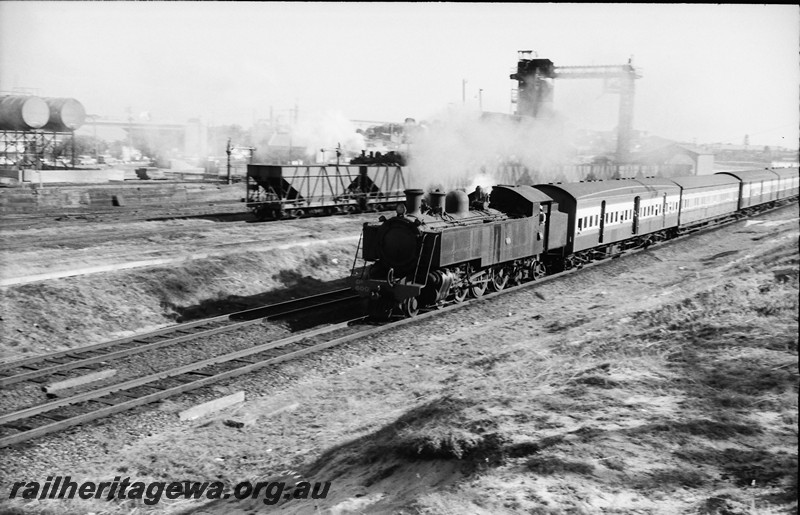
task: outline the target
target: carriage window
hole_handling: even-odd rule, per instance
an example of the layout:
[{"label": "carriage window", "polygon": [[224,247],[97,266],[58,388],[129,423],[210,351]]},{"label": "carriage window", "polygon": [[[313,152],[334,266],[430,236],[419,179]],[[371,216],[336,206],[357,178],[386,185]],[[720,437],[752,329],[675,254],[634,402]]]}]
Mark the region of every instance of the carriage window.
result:
[{"label": "carriage window", "polygon": [[582,218],[578,218],[578,231],[581,231],[583,226],[583,220]]}]

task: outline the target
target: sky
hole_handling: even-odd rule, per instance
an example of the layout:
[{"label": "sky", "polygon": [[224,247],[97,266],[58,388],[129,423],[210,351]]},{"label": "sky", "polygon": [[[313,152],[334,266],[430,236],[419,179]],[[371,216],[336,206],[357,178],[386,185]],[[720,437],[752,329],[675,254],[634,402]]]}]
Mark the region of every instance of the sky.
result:
[{"label": "sky", "polygon": [[[42,96],[73,97],[82,103],[89,114],[120,118],[148,113],[152,120],[181,122],[198,117],[210,124],[238,123],[248,128],[256,118],[288,117],[296,105],[301,119],[337,113],[351,119],[401,122],[408,116],[422,121],[463,102],[470,109],[483,110],[511,113],[510,96],[515,83],[508,78],[517,61],[517,50],[531,50],[559,65],[625,64],[631,57],[644,76],[637,81],[633,127],[666,138],[699,143],[727,142],[741,144],[748,133],[751,144],[797,147],[800,122],[800,7],[783,5],[404,3],[144,2],[29,2],[0,0],[0,92],[23,88]],[[595,130],[613,130],[617,123],[619,97],[603,91],[602,80],[555,80],[555,109],[573,124]]]}]

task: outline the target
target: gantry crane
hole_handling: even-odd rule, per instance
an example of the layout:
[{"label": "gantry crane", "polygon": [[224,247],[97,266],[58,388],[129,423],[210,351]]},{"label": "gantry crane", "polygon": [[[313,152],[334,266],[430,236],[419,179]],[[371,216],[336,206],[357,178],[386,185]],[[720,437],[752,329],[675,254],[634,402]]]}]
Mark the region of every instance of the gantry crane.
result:
[{"label": "gantry crane", "polygon": [[555,66],[551,60],[536,57],[531,58],[532,51],[520,51],[516,72],[510,75],[510,79],[518,81],[518,88],[511,101],[517,104],[516,114],[540,118],[552,114],[553,90],[552,79],[582,78],[587,79],[606,79],[606,91],[620,94],[617,148],[617,163],[626,163],[629,157],[633,126],[633,112],[635,85],[635,80],[642,76],[629,59],[626,65],[575,66]]}]

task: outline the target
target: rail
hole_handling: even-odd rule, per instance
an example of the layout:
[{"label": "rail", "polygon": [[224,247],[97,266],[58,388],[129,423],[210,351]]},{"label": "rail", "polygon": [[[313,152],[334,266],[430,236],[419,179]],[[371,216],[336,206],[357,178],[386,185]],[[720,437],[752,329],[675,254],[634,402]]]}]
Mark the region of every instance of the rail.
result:
[{"label": "rail", "polygon": [[79,348],[52,353],[0,364],[0,388],[9,385],[70,370],[146,352],[216,334],[230,331],[260,322],[265,319],[274,319],[295,314],[308,309],[314,309],[358,298],[348,289],[339,289],[324,293],[242,311],[230,314],[172,326],[156,331]]}]

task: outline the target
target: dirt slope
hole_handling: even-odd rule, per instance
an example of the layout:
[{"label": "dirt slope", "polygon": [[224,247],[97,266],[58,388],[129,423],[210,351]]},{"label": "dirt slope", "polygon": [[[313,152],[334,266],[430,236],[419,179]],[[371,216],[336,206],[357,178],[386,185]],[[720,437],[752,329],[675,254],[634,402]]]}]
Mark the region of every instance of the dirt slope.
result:
[{"label": "dirt slope", "polygon": [[279,301],[341,286],[338,280],[349,275],[362,222],[376,217],[372,214],[256,224],[211,222],[207,220],[175,220],[156,222],[102,223],[89,226],[73,226],[1,231],[3,247],[0,251],[0,271],[4,279],[35,274],[85,270],[89,267],[109,267],[160,260],[164,263],[33,282],[0,289],[2,317],[0,328],[0,360],[86,345],[153,329],[184,320],[216,315],[237,309]]}]

